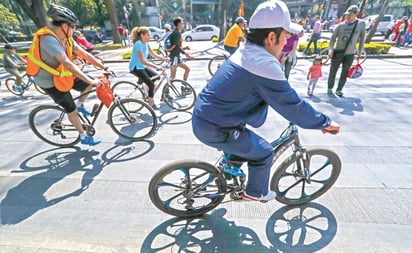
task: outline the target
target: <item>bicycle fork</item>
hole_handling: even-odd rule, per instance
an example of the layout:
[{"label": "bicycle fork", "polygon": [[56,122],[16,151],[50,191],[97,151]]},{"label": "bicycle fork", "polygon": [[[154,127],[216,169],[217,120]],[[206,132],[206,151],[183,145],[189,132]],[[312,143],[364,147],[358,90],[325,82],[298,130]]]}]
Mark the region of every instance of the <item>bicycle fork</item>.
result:
[{"label": "bicycle fork", "polygon": [[[301,159],[297,161],[297,164],[298,170],[301,174],[301,175],[305,180],[306,182],[310,184],[311,182],[310,162],[310,158],[309,157],[306,149],[305,148],[301,148],[300,152],[301,154]],[[299,161],[301,160],[302,162]],[[302,167],[303,165],[303,169]]]}]

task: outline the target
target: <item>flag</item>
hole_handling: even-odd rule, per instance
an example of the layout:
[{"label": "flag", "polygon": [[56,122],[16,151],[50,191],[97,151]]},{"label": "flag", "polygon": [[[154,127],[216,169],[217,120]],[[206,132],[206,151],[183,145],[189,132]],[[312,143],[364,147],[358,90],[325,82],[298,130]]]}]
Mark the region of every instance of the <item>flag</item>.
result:
[{"label": "flag", "polygon": [[240,17],[244,17],[244,4],[243,0],[240,0],[240,2],[238,12],[238,16]]}]

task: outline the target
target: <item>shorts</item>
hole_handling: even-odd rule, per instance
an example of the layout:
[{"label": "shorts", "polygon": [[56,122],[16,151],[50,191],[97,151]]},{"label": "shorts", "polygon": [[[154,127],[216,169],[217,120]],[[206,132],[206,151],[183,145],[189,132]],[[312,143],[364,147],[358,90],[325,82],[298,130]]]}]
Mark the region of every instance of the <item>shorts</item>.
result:
[{"label": "shorts", "polygon": [[[76,110],[77,108],[70,91],[66,92],[59,91],[59,90],[54,87],[50,88],[43,88],[44,91],[53,99],[55,103],[63,107],[66,113],[70,113]],[[77,91],[81,92],[88,88],[89,84],[82,80],[78,78],[77,77],[74,81],[73,89]]]},{"label": "shorts", "polygon": [[168,57],[170,57],[170,62],[172,66],[178,66],[182,61],[180,55],[172,55],[172,54]]}]

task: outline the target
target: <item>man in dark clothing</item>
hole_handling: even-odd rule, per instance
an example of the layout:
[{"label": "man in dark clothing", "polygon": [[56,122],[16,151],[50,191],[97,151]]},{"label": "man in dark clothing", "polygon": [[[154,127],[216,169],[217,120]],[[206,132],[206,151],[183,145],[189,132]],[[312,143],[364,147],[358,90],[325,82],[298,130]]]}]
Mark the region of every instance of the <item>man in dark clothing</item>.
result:
[{"label": "man in dark clothing", "polygon": [[181,53],[186,55],[186,57],[190,60],[195,59],[183,50],[188,49],[190,49],[188,47],[182,48],[182,44],[183,40],[181,33],[183,31],[184,27],[183,19],[179,17],[178,17],[173,20],[174,26],[175,24],[175,29],[170,36],[170,40],[172,45],[172,48],[169,54],[171,65],[170,72],[171,72],[170,76],[171,80],[175,79],[177,68],[178,67],[180,67],[184,69],[184,73],[183,80],[187,81],[189,75],[190,69],[186,64],[181,61],[180,55]]}]

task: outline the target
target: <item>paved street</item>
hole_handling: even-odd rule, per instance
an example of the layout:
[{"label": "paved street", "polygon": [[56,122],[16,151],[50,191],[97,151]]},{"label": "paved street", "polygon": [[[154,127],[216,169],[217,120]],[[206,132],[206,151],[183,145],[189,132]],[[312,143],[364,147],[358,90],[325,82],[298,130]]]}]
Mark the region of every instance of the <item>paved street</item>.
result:
[{"label": "paved street", "polygon": [[[158,112],[159,128],[155,136],[145,141],[131,143],[114,135],[106,121],[105,112],[97,122],[97,135],[104,142],[93,149],[82,146],[59,149],[44,143],[33,134],[28,125],[28,114],[36,105],[52,103],[50,99],[31,90],[22,97],[16,97],[9,93],[3,84],[0,88],[0,146],[0,252],[192,252],[401,252],[409,252],[412,247],[412,129],[412,85],[410,78],[412,59],[371,59],[366,61],[364,76],[357,80],[350,80],[345,88],[345,98],[326,95],[326,83],[328,68],[324,67],[324,76],[318,85],[313,98],[306,98],[313,106],[329,115],[343,127],[339,136],[323,135],[320,131],[300,130],[301,142],[308,147],[324,147],[335,151],[340,155],[343,165],[340,177],[331,190],[311,204],[289,209],[276,201],[267,203],[235,202],[227,201],[201,219],[178,220],[155,209],[148,198],[147,187],[151,176],[162,166],[175,160],[193,158],[214,163],[220,153],[199,143],[191,132],[190,112],[171,112],[164,104]],[[265,125],[256,131],[270,140],[276,138],[288,123],[272,110]],[[291,76],[291,84],[302,97],[306,95],[306,73],[312,61],[300,59]],[[192,69],[189,81],[197,91],[201,90],[209,77],[206,61],[189,62]],[[117,80],[134,79],[127,71],[127,63],[114,63],[109,65],[119,74]],[[90,107],[96,102],[91,98],[85,106]]]}]

